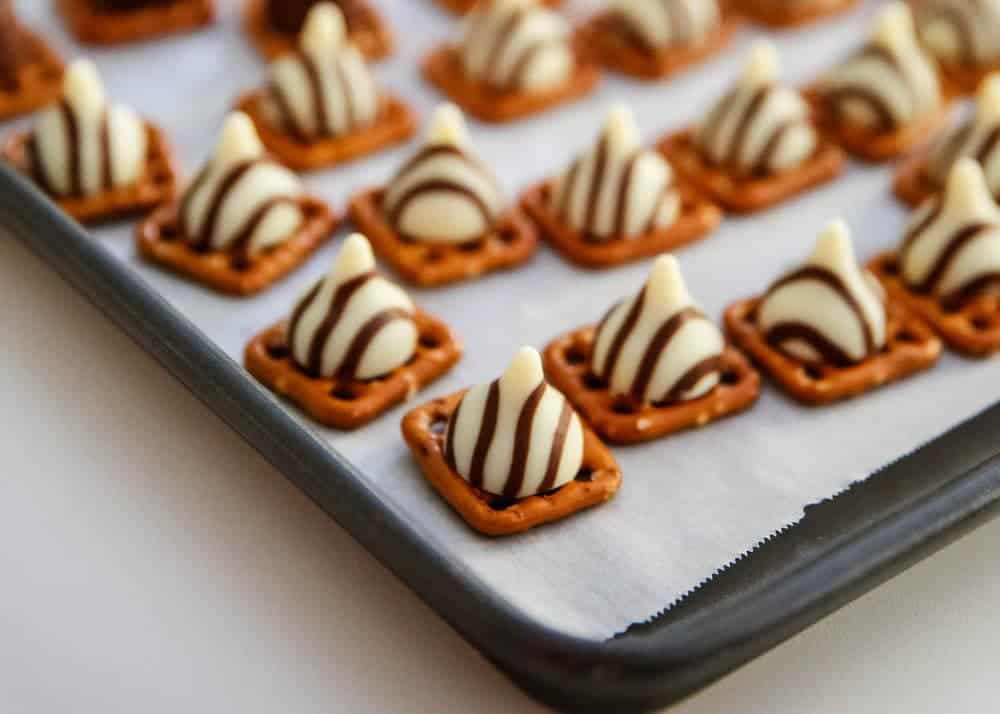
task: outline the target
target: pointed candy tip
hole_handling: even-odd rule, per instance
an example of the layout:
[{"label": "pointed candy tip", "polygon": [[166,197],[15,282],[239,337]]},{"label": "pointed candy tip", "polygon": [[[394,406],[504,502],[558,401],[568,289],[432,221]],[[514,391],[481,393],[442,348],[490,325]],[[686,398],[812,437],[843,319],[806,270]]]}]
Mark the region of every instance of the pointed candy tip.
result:
[{"label": "pointed candy tip", "polygon": [[971,157],[963,157],[956,162],[948,175],[943,199],[945,210],[951,212],[967,213],[979,208],[989,208],[993,206],[993,200],[983,172],[979,163]]},{"label": "pointed candy tip", "polygon": [[624,148],[633,148],[639,144],[639,133],[635,122],[634,115],[629,106],[621,102],[616,102],[609,107],[605,122],[605,133],[612,142]]},{"label": "pointed candy tip", "polygon": [[66,99],[72,104],[81,101],[99,99],[103,102],[104,92],[103,86],[95,64],[87,59],[77,59],[68,66],[63,81],[63,92]]},{"label": "pointed candy tip", "polygon": [[323,2],[313,7],[308,14],[300,36],[300,43],[303,48],[313,52],[318,52],[339,46],[346,35],[346,23],[342,10],[334,2]]},{"label": "pointed candy tip", "polygon": [[890,46],[913,35],[914,31],[913,19],[909,6],[904,2],[897,0],[882,8],[877,17],[874,32],[875,38]]},{"label": "pointed candy tip", "polygon": [[545,379],[541,358],[537,350],[529,346],[524,346],[519,349],[502,376],[502,380],[510,380],[528,386],[536,384]]},{"label": "pointed candy tip", "polygon": [[751,48],[744,72],[744,78],[749,81],[758,82],[773,81],[777,77],[779,70],[779,59],[777,49],[772,43],[765,41],[759,41]]},{"label": "pointed candy tip", "polygon": [[843,219],[838,218],[830,222],[824,229],[818,239],[810,262],[827,265],[848,264],[854,264],[854,252],[849,227]]},{"label": "pointed candy tip", "polygon": [[344,278],[373,270],[375,266],[374,256],[368,239],[360,233],[354,233],[345,240],[334,262],[332,274],[335,278]]},{"label": "pointed candy tip", "polygon": [[263,148],[252,121],[245,113],[236,111],[229,114],[226,118],[221,131],[216,151],[216,158],[229,159],[258,156],[263,154]]},{"label": "pointed candy tip", "polygon": [[447,144],[459,147],[465,146],[467,142],[467,132],[464,117],[460,109],[454,103],[443,103],[437,107],[434,113],[428,134],[428,143],[439,144]]}]

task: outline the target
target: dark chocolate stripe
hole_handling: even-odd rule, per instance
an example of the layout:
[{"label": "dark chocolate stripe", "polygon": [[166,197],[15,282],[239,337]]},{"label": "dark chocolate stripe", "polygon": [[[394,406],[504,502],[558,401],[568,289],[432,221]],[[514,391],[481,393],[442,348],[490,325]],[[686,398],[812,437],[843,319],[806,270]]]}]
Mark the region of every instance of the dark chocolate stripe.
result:
[{"label": "dark chocolate stripe", "polygon": [[207,211],[200,230],[197,236],[191,236],[194,249],[203,252],[211,250],[219,219],[226,200],[237,183],[254,167],[258,164],[258,160],[254,159],[238,163],[231,167],[218,183],[210,199]]},{"label": "dark chocolate stripe", "polygon": [[309,139],[294,113],[282,87],[276,81],[270,85],[269,91],[280,115],[281,124],[283,131],[302,143],[307,143]]},{"label": "dark chocolate stripe", "polygon": [[984,169],[990,157],[1000,142],[1000,126],[995,126],[985,138],[982,144],[975,153],[975,158]]},{"label": "dark chocolate stripe", "polygon": [[[338,57],[335,64],[335,70],[338,82],[341,88],[342,96],[345,112],[345,123],[344,134],[349,133],[358,125],[359,121],[357,115],[357,111],[354,103],[351,84],[342,63]],[[330,127],[331,134],[334,127]]]},{"label": "dark chocolate stripe", "polygon": [[101,184],[103,188],[109,190],[113,188],[114,184],[109,113],[105,110],[100,121],[99,138],[101,173]]},{"label": "dark chocolate stripe", "polygon": [[[889,131],[897,126],[898,122],[890,107],[881,96],[874,91],[858,84],[848,84],[829,91],[826,95],[826,101],[832,108],[837,118],[842,117],[844,102],[851,100],[860,101],[868,105],[876,116],[876,130],[882,132]],[[916,92],[894,55],[877,45],[869,45],[856,54],[852,61],[862,61],[868,59],[875,59],[887,66],[897,77],[910,96],[911,103],[916,107]]]},{"label": "dark chocolate stripe", "polygon": [[515,430],[515,435],[510,467],[502,495],[507,498],[516,498],[524,483],[526,463],[530,448],[533,423],[541,400],[546,389],[546,385],[543,380],[532,392],[525,401],[519,414]]},{"label": "dark chocolate stripe", "polygon": [[677,312],[664,322],[647,345],[629,392],[633,399],[642,404],[645,400],[645,395],[653,376],[661,354],[668,349],[669,344],[684,324],[693,319],[704,317],[697,309],[690,307]]},{"label": "dark chocolate stripe", "polygon": [[940,167],[945,167],[945,172],[957,161],[963,149],[973,130],[973,124],[970,120],[948,136],[940,147],[936,152],[937,160],[934,165]]},{"label": "dark chocolate stripe", "polygon": [[534,43],[523,49],[514,64],[504,85],[506,89],[511,90],[517,87],[522,79],[527,69],[539,53],[548,48],[558,44],[559,40],[543,40]]},{"label": "dark chocolate stripe", "polygon": [[926,230],[940,216],[943,209],[940,199],[936,199],[933,207],[928,211],[927,215],[909,230],[906,233],[903,238],[900,254],[904,256],[918,236]]},{"label": "dark chocolate stripe", "polygon": [[934,292],[940,282],[962,250],[969,244],[982,234],[991,230],[996,230],[996,226],[984,223],[975,223],[963,227],[950,237],[925,277],[916,287],[918,291],[930,293]]},{"label": "dark chocolate stripe", "polygon": [[189,220],[191,208],[191,204],[195,195],[200,191],[207,179],[209,172],[209,167],[207,164],[199,171],[181,199],[179,214],[179,225],[181,234],[189,238],[194,238],[192,227]]},{"label": "dark chocolate stripe", "polygon": [[968,283],[957,288],[948,294],[940,298],[943,306],[946,310],[958,310],[968,301],[993,286],[1000,286],[1000,272],[989,272],[980,275]]},{"label": "dark chocolate stripe", "polygon": [[559,201],[558,212],[561,217],[568,220],[570,210],[577,180],[582,159],[577,158],[571,164],[562,187],[562,194]]},{"label": "dark chocolate stripe", "polygon": [[589,229],[594,223],[603,182],[606,169],[608,149],[608,141],[606,136],[602,136],[595,153],[586,203],[586,211],[584,221],[585,228]]},{"label": "dark chocolate stripe", "polygon": [[805,266],[779,279],[768,291],[768,296],[781,287],[793,282],[814,280],[825,284],[841,297],[855,315],[862,329],[866,353],[871,354],[875,348],[875,342],[872,328],[859,302],[837,275],[823,268],[816,266]]},{"label": "dark chocolate stripe", "polygon": [[721,130],[724,119],[728,113],[729,108],[735,99],[738,90],[734,88],[728,91],[716,104],[712,109],[706,119],[701,132],[703,138],[702,145],[708,147],[715,146],[718,142],[718,135]]},{"label": "dark chocolate stripe", "polygon": [[[635,169],[640,153],[635,151],[628,159],[620,177],[618,189],[616,197],[614,223],[612,229],[612,236],[624,236],[626,232],[628,216],[628,206]],[[658,208],[659,200],[653,206],[654,216]]]},{"label": "dark chocolate stripe", "polygon": [[773,345],[780,348],[786,341],[798,340],[806,343],[817,352],[825,363],[841,366],[850,365],[853,361],[847,353],[812,326],[799,322],[786,322],[773,326],[765,335],[766,340]]},{"label": "dark chocolate stripe", "polygon": [[68,164],[68,194],[75,196],[82,196],[82,168],[79,127],[75,113],[70,105],[63,100],[59,105],[64,129]]},{"label": "dark chocolate stripe", "polygon": [[485,67],[485,75],[490,83],[494,83],[494,76],[498,68],[499,63],[505,51],[511,42],[518,27],[526,13],[524,9],[517,9],[508,17],[494,36],[494,42],[487,56]]},{"label": "dark chocolate stripe", "polygon": [[551,490],[555,483],[559,470],[567,436],[570,428],[573,412],[567,400],[563,399],[559,419],[553,437],[546,470],[544,477],[538,489],[538,493],[545,493]]},{"label": "dark chocolate stripe", "polygon": [[703,379],[707,376],[720,370],[723,358],[719,355],[713,355],[705,358],[690,368],[667,392],[660,401],[667,403],[679,401]]},{"label": "dark chocolate stripe", "polygon": [[250,242],[258,228],[273,208],[280,205],[297,205],[296,199],[289,197],[274,197],[259,205],[234,236],[229,248],[236,258],[238,264],[247,265],[250,260]]},{"label": "dark chocolate stripe", "polygon": [[366,321],[354,336],[336,372],[339,377],[352,380],[357,378],[357,371],[367,349],[372,341],[385,326],[394,321],[403,319],[410,320],[411,316],[410,312],[403,308],[388,308],[377,313]]},{"label": "dark chocolate stripe", "polygon": [[771,172],[771,163],[779,148],[783,140],[790,130],[795,127],[798,122],[794,120],[789,120],[778,125],[772,132],[759,155],[751,168],[751,173],[755,175],[764,175]]},{"label": "dark chocolate stripe", "polygon": [[298,330],[301,319],[303,315],[310,306],[318,294],[323,284],[323,279],[317,281],[309,291],[299,302],[295,307],[290,318],[286,332],[286,345],[291,353],[294,361],[297,361],[294,350],[295,341],[294,337]]},{"label": "dark chocolate stripe", "polygon": [[644,306],[646,295],[646,287],[644,286],[638,295],[628,313],[614,336],[606,357],[602,375],[606,382],[610,379],[625,343],[637,324]]},{"label": "dark chocolate stripe", "polygon": [[499,386],[498,381],[493,381],[490,385],[479,432],[476,441],[470,465],[469,480],[472,485],[478,488],[482,488],[484,480],[484,469],[489,447],[491,446],[496,428],[499,408]]},{"label": "dark chocolate stripe", "polygon": [[50,195],[55,195],[54,185],[49,176],[46,168],[41,158],[37,134],[33,132],[28,142],[28,149],[32,171],[32,175],[44,192]]},{"label": "dark chocolate stripe", "polygon": [[375,276],[375,272],[367,272],[359,275],[343,283],[334,291],[328,311],[316,329],[310,343],[305,367],[307,372],[313,376],[317,377],[321,375],[323,355],[327,341],[342,317],[348,303],[353,295],[371,279]]},{"label": "dark chocolate stripe", "polygon": [[415,185],[406,190],[396,201],[388,216],[390,223],[402,234],[400,223],[403,214],[410,203],[421,195],[436,192],[446,192],[458,195],[467,199],[475,206],[482,216],[485,225],[492,225],[492,217],[489,208],[483,198],[471,189],[458,183],[446,180],[430,180]]},{"label": "dark chocolate stripe", "polygon": [[298,60],[305,73],[310,91],[311,102],[316,123],[317,135],[325,135],[333,133],[326,108],[324,89],[319,69],[311,57],[305,52],[299,52]]},{"label": "dark chocolate stripe", "polygon": [[773,89],[773,85],[768,84],[757,89],[745,107],[731,139],[726,155],[725,162],[734,168],[740,166],[740,157],[743,152],[749,131],[756,122],[757,118]]}]

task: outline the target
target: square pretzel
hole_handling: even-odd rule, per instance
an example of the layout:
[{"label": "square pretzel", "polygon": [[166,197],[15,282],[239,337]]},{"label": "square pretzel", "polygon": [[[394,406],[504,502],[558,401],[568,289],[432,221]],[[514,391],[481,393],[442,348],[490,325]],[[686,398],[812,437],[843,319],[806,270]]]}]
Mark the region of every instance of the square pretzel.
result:
[{"label": "square pretzel", "polygon": [[362,380],[313,377],[302,370],[292,359],[286,337],[287,321],[280,322],[254,337],[247,345],[244,355],[244,366],[259,382],[278,395],[288,398],[319,423],[336,429],[351,430],[367,424],[395,405],[410,399],[420,390],[446,373],[460,360],[463,350],[460,340],[442,321],[418,309],[414,317],[419,336],[416,354],[411,361],[383,377],[372,380]]},{"label": "square pretzel", "polygon": [[875,257],[867,266],[880,281],[891,298],[922,319],[954,350],[969,356],[986,357],[1000,350],[1000,291],[980,295],[955,310],[949,310],[933,295],[914,292],[904,282],[899,273],[898,259],[895,253],[885,253]]},{"label": "square pretzel", "polygon": [[941,342],[923,321],[905,311],[900,305],[890,301],[887,306],[886,345],[882,351],[860,363],[844,367],[829,365],[809,365],[787,356],[768,342],[754,320],[759,297],[736,302],[727,309],[724,318],[726,331],[735,345],[739,347],[794,399],[809,405],[822,405],[855,396],[929,368],[937,362],[942,348]]},{"label": "square pretzel", "polygon": [[925,200],[939,194],[942,187],[930,177],[928,170],[929,146],[925,146],[901,162],[896,171],[893,181],[893,191],[898,199],[913,208],[919,207]]},{"label": "square pretzel", "polygon": [[843,152],[832,142],[821,139],[813,156],[800,166],[782,173],[769,176],[735,176],[724,168],[715,166],[706,160],[694,142],[693,131],[689,129],[667,135],[658,143],[657,148],[681,176],[728,211],[735,213],[750,213],[768,208],[834,179],[843,171],[845,160]]},{"label": "square pretzel", "polygon": [[444,455],[444,435],[448,424],[465,390],[433,401],[408,412],[402,422],[402,433],[425,477],[439,494],[472,529],[489,536],[507,536],[564,518],[584,509],[601,504],[614,496],[621,484],[621,471],[610,451],[586,425],[582,424],[584,441],[582,467],[575,479],[548,493],[511,500],[485,492],[473,486],[450,468]]},{"label": "square pretzel", "polygon": [[851,10],[858,4],[859,0],[813,0],[813,2],[797,3],[784,0],[737,0],[740,11],[753,21],[774,28],[788,29],[811,23],[827,17]]},{"label": "square pretzel", "polygon": [[539,113],[589,94],[596,87],[601,75],[598,65],[590,58],[588,52],[577,45],[575,70],[569,80],[558,87],[536,92],[499,90],[467,76],[462,66],[458,51],[455,47],[442,45],[426,56],[422,62],[422,71],[427,80],[466,112],[486,122],[503,123]]},{"label": "square pretzel", "polygon": [[722,51],[730,42],[742,24],[742,19],[734,12],[725,9],[721,24],[700,42],[668,49],[657,53],[646,52],[636,46],[622,30],[620,25],[610,13],[601,13],[582,26],[578,31],[579,42],[590,49],[605,67],[641,80],[657,80],[666,78],[694,65],[702,62]]},{"label": "square pretzel", "polygon": [[814,85],[803,90],[803,96],[811,106],[814,120],[823,133],[849,153],[859,159],[875,163],[891,160],[909,152],[927,142],[945,123],[949,114],[950,98],[946,95],[938,108],[919,120],[887,132],[873,132],[864,128],[840,122],[833,116],[818,87]]},{"label": "square pretzel", "polygon": [[[449,11],[456,14],[464,14],[470,11],[480,0],[437,0],[437,4]],[[540,0],[541,4],[551,7],[557,7],[562,4],[562,0]]]},{"label": "square pretzel", "polygon": [[604,241],[591,240],[565,225],[550,209],[551,184],[543,182],[528,189],[521,198],[521,207],[539,228],[542,235],[568,260],[584,267],[598,269],[610,267],[671,251],[705,237],[718,226],[723,214],[718,207],[686,188],[681,186],[681,214],[673,224],[663,229],[656,229],[634,238],[616,238]]},{"label": "square pretzel", "polygon": [[182,237],[178,217],[179,206],[176,202],[161,206],[137,227],[137,246],[139,254],[150,261],[222,293],[240,296],[246,296],[262,291],[290,273],[307,259],[332,236],[338,224],[338,218],[324,202],[312,197],[304,197],[299,200],[306,219],[293,235],[271,249],[253,257],[248,262],[229,250],[200,252]]},{"label": "square pretzel", "polygon": [[124,11],[101,11],[92,0],[58,0],[57,6],[72,34],[82,43],[97,45],[115,45],[151,39],[156,37],[190,31],[212,23],[216,16],[215,0],[173,0],[168,4]]},{"label": "square pretzel", "polygon": [[[173,152],[161,130],[147,121],[145,125],[147,137],[147,148],[146,168],[138,181],[131,185],[102,190],[92,195],[76,196],[49,196],[61,209],[82,224],[91,224],[144,212],[173,199],[177,191],[177,172]],[[16,168],[34,179],[38,176],[33,163],[31,148],[32,136],[28,131],[9,136],[3,148],[3,157]]]},{"label": "square pretzel", "polygon": [[387,96],[383,98],[378,116],[374,124],[361,130],[341,136],[325,137],[312,141],[305,141],[276,128],[264,118],[260,107],[261,93],[253,93],[244,96],[238,102],[237,109],[246,113],[254,124],[263,145],[285,165],[298,171],[310,171],[347,162],[403,142],[412,137],[416,129],[416,117],[407,104],[397,97]]},{"label": "square pretzel", "polygon": [[10,90],[0,87],[0,120],[31,112],[52,103],[58,99],[62,91],[63,63],[60,57],[42,38],[26,29],[18,27],[13,31],[19,33],[27,61],[20,65],[14,79],[14,87]]},{"label": "square pretzel", "polygon": [[[273,28],[268,15],[268,0],[246,0],[244,12],[244,29],[259,53],[267,59],[272,60],[296,48],[298,40],[296,35],[283,33]],[[357,5],[357,20],[348,17],[349,33],[350,39],[368,60],[378,60],[389,56],[393,52],[394,39],[386,23],[368,2],[359,1]]]},{"label": "square pretzel", "polygon": [[672,404],[653,404],[637,405],[627,398],[614,396],[609,390],[606,383],[591,374],[589,367],[596,331],[595,327],[585,327],[560,337],[548,345],[542,355],[546,375],[554,386],[561,391],[602,439],[613,444],[632,444],[652,440],[690,428],[700,427],[727,416],[746,410],[756,402],[760,392],[760,377],[744,356],[736,349],[728,346],[722,356],[720,383],[709,393],[699,398]]},{"label": "square pretzel", "polygon": [[433,244],[408,240],[400,236],[387,220],[381,207],[384,189],[370,189],[357,194],[350,202],[350,215],[357,229],[368,237],[375,253],[389,264],[407,282],[423,287],[433,287],[476,278],[493,271],[512,268],[529,260],[537,249],[538,237],[533,227],[519,211],[513,209],[500,219],[498,225],[490,234],[474,242],[458,244]]}]

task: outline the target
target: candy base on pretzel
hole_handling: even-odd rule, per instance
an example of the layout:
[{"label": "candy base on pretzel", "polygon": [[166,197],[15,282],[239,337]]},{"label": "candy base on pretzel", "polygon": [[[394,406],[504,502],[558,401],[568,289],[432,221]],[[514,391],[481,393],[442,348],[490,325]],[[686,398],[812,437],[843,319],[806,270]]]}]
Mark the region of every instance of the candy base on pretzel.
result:
[{"label": "candy base on pretzel", "polygon": [[989,75],[1000,70],[1000,62],[995,62],[983,65],[977,65],[945,63],[939,60],[938,65],[940,72],[942,84],[946,87],[946,92],[951,96],[971,95],[975,93],[983,80]]},{"label": "candy base on pretzel", "polygon": [[537,249],[538,238],[535,229],[519,211],[512,210],[502,217],[494,231],[476,241],[458,244],[419,242],[401,237],[386,218],[382,208],[383,188],[366,190],[356,195],[350,202],[350,214],[356,228],[368,238],[376,255],[385,261],[407,282],[424,287],[432,287],[475,278],[490,272],[511,268],[529,260]]},{"label": "candy base on pretzel", "polygon": [[621,28],[621,24],[610,13],[601,13],[582,26],[578,31],[579,40],[605,67],[638,79],[649,80],[663,79],[705,60],[723,50],[730,42],[743,22],[735,12],[726,11],[720,26],[699,43],[667,49],[661,52],[648,52],[637,46]]},{"label": "candy base on pretzel", "polygon": [[425,477],[444,500],[476,531],[491,536],[503,536],[515,534],[543,524],[558,520],[609,500],[619,489],[622,478],[621,471],[610,451],[587,426],[583,425],[584,444],[583,464],[575,479],[548,493],[511,500],[485,492],[473,486],[450,468],[444,455],[444,435],[449,421],[465,391],[432,401],[409,412],[402,421],[402,432]]},{"label": "candy base on pretzel", "polygon": [[789,357],[768,342],[756,323],[756,310],[760,299],[754,298],[735,303],[726,310],[724,320],[726,332],[735,345],[740,348],[787,393],[800,402],[811,405],[821,405],[855,396],[929,368],[937,362],[942,349],[941,342],[924,322],[894,302],[889,302],[887,308],[886,345],[881,352],[857,364],[844,367],[829,365],[809,365]]},{"label": "candy base on pretzel", "polygon": [[341,136],[320,138],[314,141],[304,141],[276,128],[264,118],[260,105],[261,93],[255,93],[242,96],[236,108],[246,113],[253,122],[264,146],[285,165],[299,171],[313,170],[347,162],[403,142],[412,137],[416,129],[416,117],[407,104],[393,96],[384,96],[376,123],[365,129]]},{"label": "candy base on pretzel", "polygon": [[[148,145],[146,167],[140,179],[132,185],[102,190],[92,195],[76,196],[49,196],[62,210],[82,224],[91,224],[145,212],[163,203],[173,200],[177,190],[177,172],[172,150],[160,129],[147,121],[145,125]],[[36,175],[29,146],[32,139],[29,131],[10,135],[4,145],[2,152],[3,158],[22,172],[34,179]]]},{"label": "candy base on pretzel", "polygon": [[902,161],[896,170],[893,182],[893,191],[896,197],[906,204],[914,208],[918,207],[926,200],[941,193],[942,186],[931,178],[928,172],[928,147],[923,147]]},{"label": "candy base on pretzel", "polygon": [[808,3],[797,3],[780,0],[737,0],[738,9],[750,20],[774,28],[793,28],[814,22],[827,17],[851,10],[858,4],[859,0],[814,0]]},{"label": "candy base on pretzel", "polygon": [[803,91],[803,95],[812,107],[814,120],[819,128],[831,139],[856,158],[875,163],[891,160],[909,152],[926,143],[948,119],[950,99],[945,99],[938,108],[916,121],[887,132],[874,132],[859,126],[838,121],[816,87],[810,87]]},{"label": "candy base on pretzel", "polygon": [[595,337],[595,327],[586,327],[560,337],[548,345],[542,355],[545,372],[552,385],[560,390],[601,438],[612,444],[632,444],[651,440],[690,428],[700,427],[719,419],[742,411],[753,405],[760,393],[760,377],[739,351],[729,346],[723,354],[720,383],[709,393],[697,399],[669,404],[636,404],[630,399],[613,395],[605,383],[591,373],[589,365]]},{"label": "candy base on pretzel", "polygon": [[247,296],[263,290],[293,271],[332,236],[338,224],[338,218],[324,202],[311,197],[303,197],[300,201],[306,220],[292,236],[269,250],[248,259],[229,250],[201,252],[182,237],[179,221],[179,204],[175,202],[160,207],[137,227],[137,246],[139,254],[150,261],[220,292],[240,296]]},{"label": "candy base on pretzel", "polygon": [[736,213],[748,213],[768,208],[834,179],[843,170],[845,159],[843,152],[831,142],[822,140],[811,158],[801,165],[780,174],[759,176],[736,176],[724,168],[715,166],[706,160],[694,142],[692,130],[688,129],[668,135],[657,144],[657,148],[684,179],[727,210]]},{"label": "candy base on pretzel", "polygon": [[723,215],[718,207],[686,188],[681,188],[681,214],[672,225],[632,238],[619,238],[602,241],[591,240],[565,225],[550,209],[551,185],[544,181],[527,190],[521,198],[521,207],[539,228],[541,235],[569,260],[584,267],[599,269],[613,266],[670,251],[705,237],[720,224]]},{"label": "candy base on pretzel", "polygon": [[979,295],[955,310],[946,309],[935,296],[916,292],[910,289],[900,276],[897,256],[893,253],[884,253],[873,258],[868,267],[884,286],[888,295],[912,313],[922,319],[938,334],[951,349],[969,356],[986,357],[1000,350],[1000,289]]},{"label": "candy base on pretzel", "polygon": [[462,66],[458,51],[452,46],[441,46],[425,57],[422,63],[422,71],[427,80],[466,112],[484,121],[499,123],[510,121],[538,113],[579,98],[591,92],[599,81],[601,72],[596,63],[589,59],[587,51],[577,45],[575,70],[569,80],[560,86],[542,91],[535,92],[499,90],[468,77]]},{"label": "candy base on pretzel", "polygon": [[286,338],[287,322],[281,322],[255,336],[248,344],[244,353],[244,366],[259,382],[278,395],[288,398],[319,423],[336,429],[349,430],[363,426],[394,406],[410,399],[420,390],[444,374],[460,360],[462,353],[462,344],[444,322],[418,309],[414,317],[419,336],[417,350],[412,360],[405,365],[378,379],[366,380],[315,377],[302,370],[292,359]]},{"label": "candy base on pretzel", "polygon": [[103,11],[97,8],[92,0],[58,0],[57,5],[70,31],[80,42],[97,45],[113,45],[145,40],[161,36],[189,31],[213,23],[216,15],[215,0],[173,0],[169,3],[140,9],[124,11]]},{"label": "candy base on pretzel", "polygon": [[[449,11],[456,14],[464,14],[470,11],[480,0],[437,0],[437,4]],[[551,7],[556,7],[562,4],[562,0],[540,0],[541,4]]]},{"label": "candy base on pretzel", "polygon": [[59,56],[41,37],[26,29],[18,27],[14,31],[19,33],[24,52],[29,59],[19,66],[14,81],[14,87],[10,89],[0,87],[0,120],[34,111],[57,100],[62,92],[63,63]]},{"label": "candy base on pretzel", "polygon": [[[244,30],[262,56],[270,60],[295,49],[298,42],[297,35],[287,34],[274,29],[268,16],[268,0],[246,0],[244,11]],[[391,32],[385,22],[371,6],[366,3],[359,7],[360,21],[357,26],[350,28],[350,39],[368,60],[378,60],[389,56],[393,50],[394,40]]]}]

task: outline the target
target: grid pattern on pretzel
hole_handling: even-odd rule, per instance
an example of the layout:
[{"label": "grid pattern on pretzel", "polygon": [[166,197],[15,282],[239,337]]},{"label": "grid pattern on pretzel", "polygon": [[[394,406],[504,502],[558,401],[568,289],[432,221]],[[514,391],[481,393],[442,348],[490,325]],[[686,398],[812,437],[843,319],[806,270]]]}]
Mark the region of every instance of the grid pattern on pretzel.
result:
[{"label": "grid pattern on pretzel", "polygon": [[869,268],[878,278],[892,298],[904,304],[906,308],[926,321],[944,340],[953,349],[971,355],[985,356],[1000,350],[1000,292],[985,293],[967,302],[957,309],[947,309],[934,296],[912,292],[904,283],[899,274],[898,257],[893,253],[887,253],[876,257],[869,263]]},{"label": "grid pattern on pretzel", "polygon": [[215,16],[215,0],[175,0],[165,5],[111,13],[97,9],[93,0],[59,0],[59,8],[74,35],[83,42],[99,44],[117,44],[140,40],[196,28],[211,22]]},{"label": "grid pattern on pretzel", "polygon": [[[101,191],[95,194],[81,197],[53,197],[66,212],[81,222],[93,221],[136,212],[153,207],[173,198],[177,187],[177,175],[172,152],[161,130],[147,122],[145,126],[148,146],[145,172],[135,184]],[[10,136],[4,148],[4,156],[9,162],[27,175],[35,175],[28,147],[31,137],[29,131]]]},{"label": "grid pattern on pretzel", "polygon": [[460,358],[462,350],[459,340],[443,322],[419,310],[413,315],[418,331],[418,342],[415,354],[407,364],[380,378],[367,380],[315,377],[304,372],[292,359],[286,336],[287,322],[281,322],[253,338],[246,348],[245,359],[247,368],[260,382],[277,393],[288,397],[321,423],[339,428],[356,428],[366,423],[390,407],[405,400],[450,369]]},{"label": "grid pattern on pretzel", "polygon": [[722,50],[731,40],[742,24],[742,20],[737,13],[726,8],[721,24],[703,40],[697,43],[670,48],[658,53],[651,53],[635,47],[622,33],[618,21],[609,13],[601,13],[582,26],[578,31],[579,42],[588,48],[605,66],[634,77],[651,80],[662,79],[709,58]]},{"label": "grid pattern on pretzel", "polygon": [[458,51],[454,46],[443,45],[427,55],[421,63],[422,71],[426,79],[466,111],[484,121],[502,122],[534,114],[585,95],[591,91],[600,79],[600,69],[590,56],[590,52],[576,43],[574,47],[576,58],[574,74],[563,85],[544,91],[534,92],[502,91],[468,77],[463,69]]},{"label": "grid pattern on pretzel", "polygon": [[730,339],[750,356],[758,365],[794,397],[807,404],[822,404],[857,395],[874,388],[897,380],[934,365],[940,355],[942,344],[926,324],[893,302],[887,305],[886,344],[880,352],[857,364],[846,366],[804,363],[787,356],[769,343],[756,324],[756,311],[760,299],[754,298],[735,303],[727,309],[724,319],[725,327]]},{"label": "grid pattern on pretzel", "polygon": [[570,260],[588,267],[607,267],[673,250],[704,237],[721,223],[722,214],[718,207],[709,202],[685,185],[678,186],[681,196],[681,209],[679,218],[669,227],[654,230],[637,237],[602,241],[590,240],[566,226],[550,209],[551,184],[545,182],[528,189],[522,197],[521,205],[530,218],[540,227],[542,235]]},{"label": "grid pattern on pretzel", "polygon": [[384,97],[375,123],[368,127],[342,136],[322,137],[312,142],[304,142],[295,137],[273,127],[263,116],[260,105],[261,96],[259,92],[243,96],[237,103],[237,109],[243,111],[251,118],[264,145],[285,165],[298,170],[308,170],[345,162],[374,152],[380,149],[406,140],[414,134],[416,127],[416,118],[408,106],[399,98],[389,95]]},{"label": "grid pattern on pretzel", "polygon": [[300,201],[305,220],[296,233],[278,245],[247,261],[239,254],[227,250],[201,252],[182,239],[178,214],[179,206],[175,204],[163,206],[137,227],[137,239],[140,253],[153,261],[223,292],[240,295],[250,294],[268,286],[288,273],[300,264],[331,236],[337,224],[337,218],[325,203],[313,197],[303,197]]},{"label": "grid pattern on pretzel", "polygon": [[840,122],[831,113],[818,88],[814,85],[805,88],[801,93],[811,107],[814,121],[823,133],[853,155],[868,161],[879,162],[895,158],[926,141],[945,123],[950,112],[951,96],[946,94],[942,99],[941,106],[921,119],[887,132],[875,133],[864,128]]},{"label": "grid pattern on pretzel", "polygon": [[[261,54],[270,60],[295,48],[298,38],[272,29],[268,18],[267,7],[268,0],[245,0],[244,19],[244,28]],[[392,52],[393,44],[392,34],[377,11],[364,1],[357,9],[358,21],[350,30],[350,39],[368,60],[376,60],[386,57]]]},{"label": "grid pattern on pretzel", "polygon": [[610,499],[621,485],[621,471],[607,447],[584,425],[584,446],[583,463],[574,480],[550,492],[521,499],[507,499],[481,490],[471,485],[448,467],[444,454],[444,437],[448,423],[464,391],[431,402],[413,410],[404,417],[402,431],[425,476],[439,493],[461,516],[473,528],[488,535],[510,535],[539,525],[557,520]]},{"label": "grid pattern on pretzel", "polygon": [[545,371],[552,383],[565,394],[591,426],[604,438],[613,443],[636,443],[690,428],[698,427],[747,408],[755,402],[760,393],[760,378],[745,357],[737,350],[730,347],[724,352],[719,385],[708,394],[697,399],[677,403],[640,405],[628,397],[612,395],[605,380],[593,374],[590,368],[590,359],[595,337],[595,328],[587,327],[568,334],[552,342],[544,352]]},{"label": "grid pattern on pretzel", "polygon": [[496,229],[480,240],[459,244],[433,244],[406,239],[400,236],[387,220],[381,208],[384,189],[373,189],[362,192],[353,198],[350,205],[351,216],[357,228],[368,237],[376,254],[390,264],[397,273],[411,283],[429,287],[471,278],[492,271],[512,267],[530,258],[537,246],[537,233],[524,217],[514,210],[509,212],[500,220]]},{"label": "grid pattern on pretzel", "polygon": [[771,206],[817,186],[836,177],[843,170],[844,158],[842,151],[830,141],[821,141],[812,157],[796,168],[772,176],[739,176],[708,163],[695,144],[692,130],[682,130],[664,137],[657,145],[657,150],[663,154],[679,174],[728,210],[739,213],[758,210]]},{"label": "grid pattern on pretzel", "polygon": [[61,83],[63,72],[63,65],[57,54],[37,35],[19,26],[15,31],[21,33],[25,53],[28,59],[19,68],[13,79],[13,86],[9,89],[0,88],[0,118],[32,111],[56,99],[61,91]]}]

